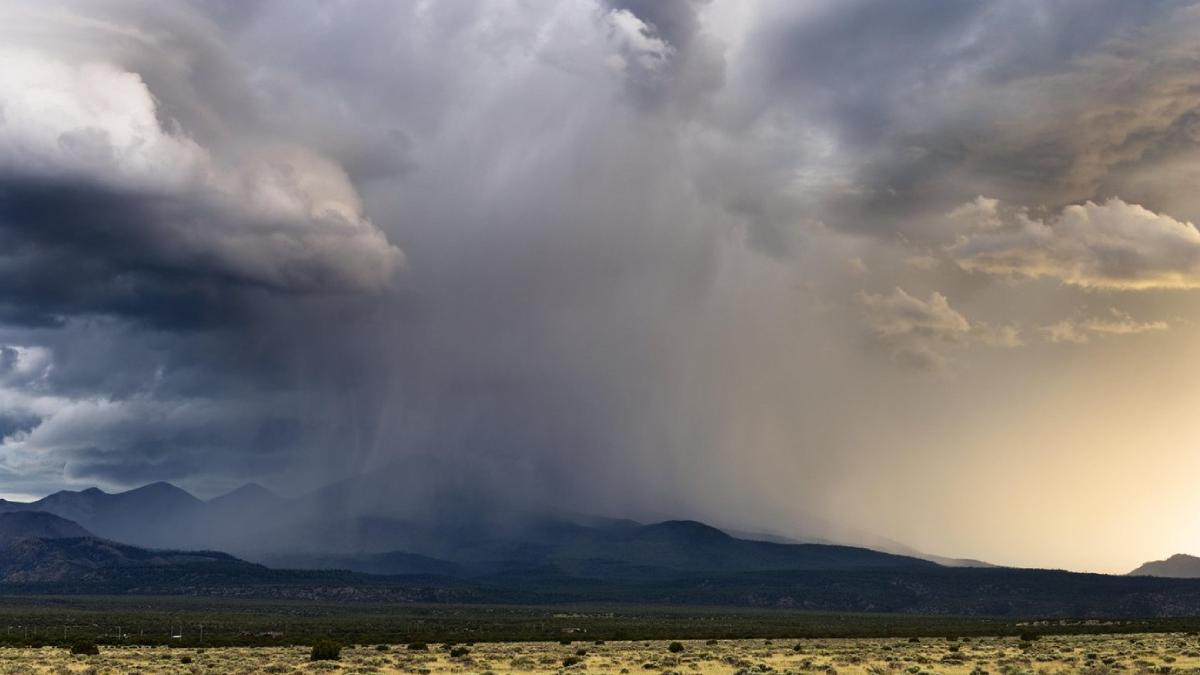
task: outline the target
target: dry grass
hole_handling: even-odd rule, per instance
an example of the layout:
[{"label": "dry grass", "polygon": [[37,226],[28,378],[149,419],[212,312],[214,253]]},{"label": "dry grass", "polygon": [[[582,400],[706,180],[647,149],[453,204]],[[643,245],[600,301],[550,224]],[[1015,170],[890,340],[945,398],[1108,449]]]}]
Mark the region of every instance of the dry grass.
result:
[{"label": "dry grass", "polygon": [[[703,641],[682,641],[683,651],[670,652],[669,641],[589,643],[481,643],[470,646],[468,655],[452,657],[444,645],[431,646],[429,651],[414,651],[392,645],[385,651],[370,645],[344,649],[340,662],[310,662],[308,647],[180,649],[141,647],[102,647],[99,656],[71,656],[65,648],[0,649],[0,674],[207,673],[543,673],[574,672],[609,673],[746,673],[949,673],[1036,674],[1067,673],[1200,673],[1200,638],[1176,634],[1147,634],[1143,635],[1046,637],[1028,644],[1014,638],[982,638],[966,641],[927,638],[915,643],[904,639],[731,640],[710,644]],[[572,656],[579,662],[565,668],[562,662]]]}]

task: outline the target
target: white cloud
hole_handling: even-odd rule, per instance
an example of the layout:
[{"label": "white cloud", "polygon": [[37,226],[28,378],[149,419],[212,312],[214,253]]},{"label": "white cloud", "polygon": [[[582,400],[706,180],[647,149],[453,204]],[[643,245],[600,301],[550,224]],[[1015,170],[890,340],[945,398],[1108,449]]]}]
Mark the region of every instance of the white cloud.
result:
[{"label": "white cloud", "polygon": [[1087,343],[1094,337],[1129,335],[1151,332],[1160,332],[1168,330],[1170,326],[1167,322],[1161,321],[1140,322],[1135,320],[1127,313],[1111,307],[1106,317],[1092,317],[1081,319],[1065,319],[1044,327],[1042,330],[1051,342]]},{"label": "white cloud", "polygon": [[1099,204],[1094,202],[1068,206],[1052,219],[1038,219],[1025,209],[1000,207],[994,200],[979,199],[955,210],[948,216],[967,231],[947,250],[961,268],[1000,277],[1019,279],[1051,278],[1079,287],[1112,290],[1200,287],[1200,231],[1193,225],[1115,198]]},{"label": "white cloud", "polygon": [[[634,60],[639,67],[648,71],[658,71],[664,67],[672,53],[672,47],[666,41],[655,35],[653,29],[627,9],[611,10],[607,16],[615,38],[627,55],[622,58]],[[620,64],[625,65],[623,59]]]},{"label": "white cloud", "polygon": [[887,349],[893,359],[898,362],[923,368],[942,369],[948,364],[945,352],[947,348],[975,342],[989,346],[1011,348],[1023,345],[1018,330],[1013,326],[993,327],[981,322],[973,322],[952,307],[945,296],[935,291],[925,300],[913,296],[896,286],[890,294],[860,294],[860,300],[866,311],[866,322],[875,340]]}]

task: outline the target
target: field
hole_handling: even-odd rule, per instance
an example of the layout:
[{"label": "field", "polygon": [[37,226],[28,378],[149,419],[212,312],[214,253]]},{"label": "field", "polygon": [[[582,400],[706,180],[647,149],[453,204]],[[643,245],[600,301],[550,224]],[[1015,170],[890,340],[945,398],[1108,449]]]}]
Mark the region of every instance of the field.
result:
[{"label": "field", "polygon": [[220,648],[104,647],[98,656],[75,656],[58,647],[0,649],[0,673],[418,673],[527,673],[585,672],[600,673],[963,673],[1176,673],[1200,672],[1200,639],[1186,634],[1057,635],[1027,642],[1018,638],[906,639],[850,639],[681,641],[674,648],[668,641],[478,643],[453,647],[434,645],[413,649],[403,645],[360,646],[343,650],[339,661],[311,662],[306,647],[228,647]]},{"label": "field", "polygon": [[975,617],[918,616],[899,614],[837,614],[765,609],[615,605],[514,605],[380,604],[349,602],[255,600],[176,596],[28,596],[0,595],[0,647],[65,646],[81,640],[116,646],[229,647],[311,645],[315,639],[330,638],[342,644],[378,644],[495,642],[664,640],[751,639],[990,637],[997,636],[1132,633],[1200,632],[1200,619],[1051,620],[1039,621]]}]

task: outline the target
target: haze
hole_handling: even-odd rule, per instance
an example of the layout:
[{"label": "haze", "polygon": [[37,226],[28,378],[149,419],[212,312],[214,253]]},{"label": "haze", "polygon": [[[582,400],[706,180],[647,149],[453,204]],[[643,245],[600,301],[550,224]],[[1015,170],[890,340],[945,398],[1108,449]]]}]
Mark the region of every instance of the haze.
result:
[{"label": "haze", "polygon": [[864,543],[883,536],[927,552],[1018,565],[1120,573],[1175,552],[1200,553],[1200,425],[1200,295],[1200,3],[1180,1],[548,0],[329,3],[324,1],[180,2],[4,0],[0,11],[0,494],[15,498],[95,485],[112,490],[163,480],[212,496],[253,479],[288,495],[415,456],[435,456],[491,479],[499,492],[564,510],[643,519],[693,518],[740,530]]}]

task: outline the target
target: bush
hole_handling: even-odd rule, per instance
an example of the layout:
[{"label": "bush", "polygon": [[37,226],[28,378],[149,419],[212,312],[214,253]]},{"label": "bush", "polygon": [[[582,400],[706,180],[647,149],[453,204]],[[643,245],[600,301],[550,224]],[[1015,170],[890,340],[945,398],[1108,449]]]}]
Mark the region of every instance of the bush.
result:
[{"label": "bush", "polygon": [[679,642],[671,642],[668,647],[668,650],[673,653],[678,653],[684,651],[684,646]]},{"label": "bush", "polygon": [[801,643],[797,643],[792,647],[793,651],[799,652],[803,650],[803,646]]},{"label": "bush", "polygon": [[191,664],[193,661],[192,657],[188,655],[185,655],[180,658],[180,664]]},{"label": "bush", "polygon": [[713,646],[718,644],[718,640],[714,639],[710,639],[705,642],[706,645]]},{"label": "bush", "polygon": [[77,655],[99,655],[99,648],[93,642],[77,642],[70,647],[70,653]]},{"label": "bush", "polygon": [[1032,632],[1022,632],[1019,637],[1021,641],[1030,642],[1035,641],[1040,639],[1040,634]]},{"label": "bush", "polygon": [[376,651],[385,652],[390,651],[390,647],[388,645],[384,644],[380,644],[375,647]]},{"label": "bush", "polygon": [[407,646],[407,650],[418,651],[428,651],[428,645],[423,642],[410,642]]},{"label": "bush", "polygon": [[569,639],[560,639],[559,644],[562,645],[569,645],[573,642]]},{"label": "bush", "polygon": [[587,652],[587,650],[581,648],[576,650],[575,655],[578,656],[583,657],[581,656],[586,656]]},{"label": "bush", "polygon": [[562,664],[565,667],[570,667],[579,664],[582,660],[576,656],[569,656],[563,659]]},{"label": "bush", "polygon": [[323,639],[317,641],[313,644],[310,659],[312,661],[339,660],[340,656],[341,646],[337,643],[328,639]]},{"label": "bush", "polygon": [[466,656],[470,653],[470,649],[466,647],[455,647],[450,650],[449,655],[453,658],[457,658]]}]

